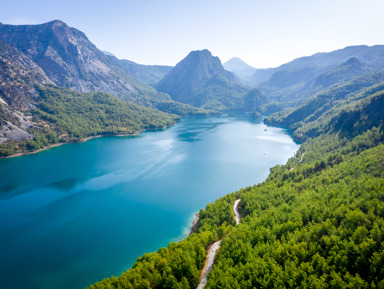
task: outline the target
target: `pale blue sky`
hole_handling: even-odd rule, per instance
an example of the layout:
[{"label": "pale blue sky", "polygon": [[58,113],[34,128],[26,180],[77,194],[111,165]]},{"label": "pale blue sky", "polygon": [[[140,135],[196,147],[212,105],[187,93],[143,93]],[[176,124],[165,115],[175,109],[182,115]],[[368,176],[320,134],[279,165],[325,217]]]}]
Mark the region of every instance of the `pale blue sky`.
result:
[{"label": "pale blue sky", "polygon": [[38,24],[58,19],[84,32],[99,49],[110,51],[119,58],[126,59],[145,64],[161,64],[174,65],[183,58],[192,50],[207,48],[224,62],[236,55],[254,67],[274,67],[298,57],[339,49],[347,46],[364,44],[369,45],[384,44],[384,0],[202,0],[103,0],[0,0],[0,22],[8,24]]}]

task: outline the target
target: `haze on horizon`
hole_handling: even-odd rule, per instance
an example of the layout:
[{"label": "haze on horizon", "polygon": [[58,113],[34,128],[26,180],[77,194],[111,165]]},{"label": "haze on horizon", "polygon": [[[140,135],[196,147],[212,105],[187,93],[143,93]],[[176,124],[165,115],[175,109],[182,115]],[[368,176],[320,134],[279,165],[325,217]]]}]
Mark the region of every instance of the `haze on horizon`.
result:
[{"label": "haze on horizon", "polygon": [[7,24],[39,24],[57,19],[64,21],[70,26],[82,30],[99,49],[109,51],[121,59],[127,59],[143,64],[153,64],[174,65],[186,56],[191,50],[209,49],[213,55],[218,56],[223,63],[233,57],[238,57],[256,68],[275,67],[299,57],[310,55],[319,52],[327,52],[353,45],[369,45],[384,44],[383,23],[384,0],[326,0],[322,1],[294,0],[290,1],[278,0],[269,1],[255,0],[226,1],[212,0],[181,1],[171,0],[158,1],[152,0],[137,1],[131,0],[118,0],[114,1],[88,0],[77,1],[73,0],[34,0],[19,0],[11,1],[1,0],[0,22]]}]

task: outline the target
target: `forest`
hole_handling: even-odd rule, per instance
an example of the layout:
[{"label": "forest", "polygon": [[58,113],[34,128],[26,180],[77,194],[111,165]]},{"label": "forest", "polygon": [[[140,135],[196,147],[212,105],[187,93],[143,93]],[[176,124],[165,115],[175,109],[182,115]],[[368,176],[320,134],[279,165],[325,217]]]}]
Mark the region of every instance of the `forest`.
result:
[{"label": "forest", "polygon": [[[200,219],[197,231],[184,240],[138,258],[133,267],[118,277],[107,278],[89,287],[90,289],[103,288],[196,288],[204,261],[206,248],[215,241],[222,239],[221,247],[205,288],[384,288],[384,131],[383,116],[384,108],[382,104],[383,88],[378,84],[338,100],[336,105],[330,97],[322,111],[323,119],[316,122],[315,118],[311,121],[302,117],[290,124],[294,132],[310,124],[315,128],[311,132],[321,129],[320,133],[303,133],[301,137],[303,142],[297,154],[285,164],[273,167],[266,181],[224,196],[200,211]],[[242,217],[240,224],[236,227],[232,207],[234,200],[241,198],[239,210]],[[279,116],[272,115],[276,122]]]},{"label": "forest", "polygon": [[9,141],[0,147],[0,157],[11,155],[17,153],[21,153],[34,151],[56,143],[79,142],[85,138],[100,135],[109,135],[132,134],[148,129],[162,129],[174,124],[182,117],[173,114],[169,114],[156,110],[136,105],[102,92],[88,93],[84,94],[65,89],[55,86],[39,86],[39,93],[42,100],[37,104],[36,109],[32,110],[32,119],[37,125],[31,127],[27,130],[34,136],[33,139],[24,141]]}]

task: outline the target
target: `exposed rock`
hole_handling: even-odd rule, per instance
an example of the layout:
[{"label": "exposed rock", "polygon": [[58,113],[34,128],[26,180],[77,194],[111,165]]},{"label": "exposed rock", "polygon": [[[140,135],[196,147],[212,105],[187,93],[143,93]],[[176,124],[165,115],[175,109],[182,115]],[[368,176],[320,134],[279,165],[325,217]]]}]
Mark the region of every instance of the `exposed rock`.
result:
[{"label": "exposed rock", "polygon": [[52,83],[41,68],[32,61],[28,56],[4,42],[0,40],[0,89],[1,103],[7,104],[16,109],[23,111],[31,109],[39,97],[35,85],[38,84],[52,84]]},{"label": "exposed rock", "polygon": [[70,27],[61,21],[57,20],[39,25],[0,25],[0,39],[16,48],[32,59],[45,73],[54,84],[82,92],[104,91],[116,96],[139,104],[148,105],[151,101],[170,100],[169,96],[163,94],[159,96],[155,90],[143,83],[140,83],[122,70],[122,65],[118,59],[112,56],[107,55],[98,49],[93,43],[89,41],[85,34],[78,30]]},{"label": "exposed rock", "polygon": [[230,72],[224,69],[219,58],[214,56],[207,50],[200,51],[193,51],[185,58],[176,65],[156,86],[158,90],[170,94],[173,100],[200,107],[224,111],[227,110],[238,110],[242,105],[241,97],[250,90],[236,81],[235,76]]}]

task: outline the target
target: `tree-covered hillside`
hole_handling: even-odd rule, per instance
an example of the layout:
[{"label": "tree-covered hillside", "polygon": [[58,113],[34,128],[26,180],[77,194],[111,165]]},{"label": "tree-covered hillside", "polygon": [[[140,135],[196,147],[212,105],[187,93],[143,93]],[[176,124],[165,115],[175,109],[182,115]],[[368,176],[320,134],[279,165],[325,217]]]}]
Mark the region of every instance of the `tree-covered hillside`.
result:
[{"label": "tree-covered hillside", "polygon": [[280,102],[282,107],[291,108],[300,104],[312,95],[330,87],[351,80],[368,73],[377,72],[384,68],[384,45],[366,46],[361,46],[350,46],[343,49],[337,50],[327,53],[317,53],[313,55],[299,58],[275,68],[261,69],[255,71],[252,82],[253,86],[257,88],[267,95],[272,102]]},{"label": "tree-covered hillside", "polygon": [[[93,289],[100,288],[196,288],[204,260],[204,250],[215,241],[222,239],[219,252],[205,288],[380,288],[384,288],[384,137],[382,90],[379,84],[363,91],[357,90],[353,96],[340,98],[337,104],[345,108],[340,110],[333,104],[323,108],[322,115],[340,119],[337,125],[333,124],[322,127],[321,133],[313,135],[303,134],[303,143],[296,156],[288,160],[287,164],[272,168],[268,179],[260,184],[245,188],[221,198],[200,211],[200,218],[198,230],[180,243],[172,243],[167,247],[139,258],[132,268],[119,277],[106,279],[89,287]],[[232,208],[234,200],[240,198],[241,224],[236,227]],[[305,122],[292,122],[298,130],[305,127]]]},{"label": "tree-covered hillside", "polygon": [[296,140],[302,141],[312,136],[312,138],[331,131],[334,132],[342,131],[343,134],[354,135],[361,133],[373,126],[379,126],[383,119],[384,115],[383,97],[384,95],[384,72],[369,74],[320,93],[309,99],[301,105],[296,108],[290,110],[277,113],[266,118],[265,123],[289,128]]},{"label": "tree-covered hillside", "polygon": [[37,105],[36,109],[31,111],[33,124],[27,131],[33,136],[33,139],[24,141],[9,141],[3,144],[0,148],[0,157],[39,149],[51,144],[55,144],[59,142],[73,142],[80,141],[85,138],[98,135],[132,134],[147,129],[155,129],[164,128],[175,123],[175,121],[180,119],[179,116],[167,114],[153,109],[143,107],[124,101],[105,93],[100,92],[84,94],[53,86],[39,87],[39,92],[41,100]]}]

